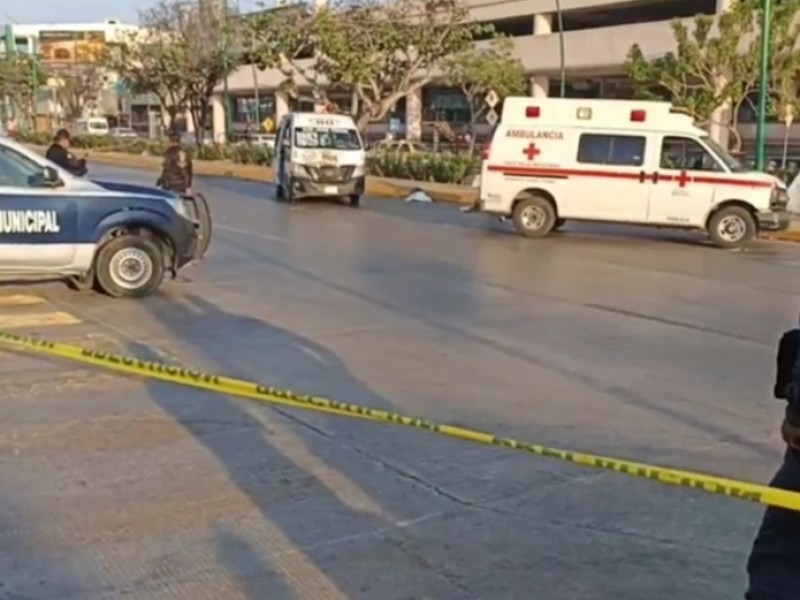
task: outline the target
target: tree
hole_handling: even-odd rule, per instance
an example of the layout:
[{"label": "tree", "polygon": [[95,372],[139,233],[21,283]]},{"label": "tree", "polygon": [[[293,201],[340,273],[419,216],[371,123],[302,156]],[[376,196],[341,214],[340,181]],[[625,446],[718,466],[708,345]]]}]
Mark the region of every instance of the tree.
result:
[{"label": "tree", "polygon": [[12,109],[15,113],[18,111],[25,115],[29,121],[33,121],[34,101],[39,88],[46,83],[46,75],[39,64],[37,57],[29,55],[17,54],[11,54],[0,57],[0,96],[9,99]]},{"label": "tree", "polygon": [[318,100],[324,96],[324,87],[335,85],[352,89],[359,99],[358,127],[362,130],[369,121],[383,119],[400,99],[418,90],[436,78],[446,59],[470,48],[475,36],[488,28],[470,22],[468,9],[457,0],[353,0],[345,3],[327,5],[318,9],[293,8],[279,17],[266,11],[251,21],[254,54],[260,66],[279,67],[293,84],[300,78],[315,91]]},{"label": "tree", "polygon": [[237,67],[239,62],[232,26],[233,16],[227,3],[216,0],[161,0],[161,2],[141,15],[142,30],[130,36],[110,52],[105,61],[109,69],[117,72],[121,80],[136,94],[154,94],[165,108],[173,125],[177,115],[188,108],[194,122],[198,145],[202,142],[205,125],[215,87]]},{"label": "tree", "polygon": [[87,62],[79,63],[75,62],[51,67],[50,76],[55,83],[58,101],[67,119],[77,119],[82,117],[87,106],[97,101],[104,84],[104,68],[96,62]]},{"label": "tree", "polygon": [[[702,126],[710,124],[712,114],[725,107],[731,112],[725,124],[734,138],[733,148],[737,150],[741,147],[738,125],[739,110],[746,102],[752,104],[751,99],[759,84],[760,46],[760,24],[763,17],[761,0],[739,0],[717,20],[717,31],[712,36],[714,21],[709,17],[697,16],[691,31],[681,22],[672,23],[678,51],[652,60],[646,58],[637,44],[633,46],[628,54],[627,70],[639,97],[652,98],[655,90],[666,91],[673,103],[688,110]],[[800,33],[800,24],[795,17],[800,11],[800,0],[773,2],[770,35],[770,112],[776,116],[783,115],[787,106],[796,101],[797,86],[794,85],[800,64],[796,42]]]},{"label": "tree", "polygon": [[472,144],[474,145],[474,129],[478,121],[490,108],[485,101],[487,94],[493,90],[499,100],[512,95],[523,95],[526,90],[526,79],[524,67],[520,61],[513,57],[513,41],[507,38],[498,37],[491,41],[488,46],[482,47],[474,46],[445,60],[443,69],[448,83],[459,88],[467,99],[470,109],[470,123],[472,131]]},{"label": "tree", "polygon": [[261,11],[247,16],[241,31],[246,48],[246,60],[261,69],[278,69],[284,78],[279,87],[280,92],[294,99],[302,98],[301,88],[310,88],[311,98],[316,104],[324,103],[325,93],[325,82],[316,67],[315,46],[319,13],[302,4],[292,4],[280,8]]}]

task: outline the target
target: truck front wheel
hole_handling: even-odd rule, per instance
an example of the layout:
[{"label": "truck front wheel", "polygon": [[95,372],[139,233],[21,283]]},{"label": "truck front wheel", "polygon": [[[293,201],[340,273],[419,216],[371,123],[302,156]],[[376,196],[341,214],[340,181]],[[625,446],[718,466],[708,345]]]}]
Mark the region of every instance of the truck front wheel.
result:
[{"label": "truck front wheel", "polygon": [[126,234],[112,239],[100,248],[96,261],[96,282],[101,289],[110,296],[117,298],[125,297],[138,298],[150,295],[157,290],[163,280],[165,273],[164,257],[157,240],[132,234]]}]

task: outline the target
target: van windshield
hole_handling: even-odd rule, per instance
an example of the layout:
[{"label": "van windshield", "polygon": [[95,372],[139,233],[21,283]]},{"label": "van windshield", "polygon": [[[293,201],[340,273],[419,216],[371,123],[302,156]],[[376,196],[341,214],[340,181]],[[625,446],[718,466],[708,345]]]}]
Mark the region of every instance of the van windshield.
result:
[{"label": "van windshield", "polygon": [[324,149],[347,150],[361,150],[361,143],[357,131],[353,129],[319,128],[296,128],[294,133],[295,137],[295,147],[303,149]]},{"label": "van windshield", "polygon": [[708,136],[703,136],[702,140],[723,163],[731,172],[744,172],[750,170],[745,166],[743,165],[722,146],[710,137]]}]

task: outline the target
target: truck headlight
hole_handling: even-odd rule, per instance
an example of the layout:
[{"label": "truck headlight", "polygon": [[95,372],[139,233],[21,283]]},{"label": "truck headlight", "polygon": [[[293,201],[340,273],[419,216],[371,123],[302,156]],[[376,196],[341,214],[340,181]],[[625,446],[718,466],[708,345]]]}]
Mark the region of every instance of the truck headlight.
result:
[{"label": "truck headlight", "polygon": [[165,199],[173,210],[179,215],[184,218],[189,219],[191,218],[188,210],[183,199],[175,197],[176,198],[167,198]]},{"label": "truck headlight", "polygon": [[360,165],[355,166],[353,173],[353,177],[362,177],[366,175],[365,165],[362,164]]}]

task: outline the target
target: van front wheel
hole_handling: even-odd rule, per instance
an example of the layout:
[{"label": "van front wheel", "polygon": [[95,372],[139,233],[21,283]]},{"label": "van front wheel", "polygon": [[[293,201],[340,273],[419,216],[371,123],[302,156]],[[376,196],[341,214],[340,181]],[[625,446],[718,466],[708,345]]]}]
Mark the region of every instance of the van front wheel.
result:
[{"label": "van front wheel", "polygon": [[527,237],[536,238],[543,237],[549,234],[555,226],[557,218],[552,204],[547,200],[538,196],[534,196],[522,200],[517,203],[513,212],[513,220],[516,230],[521,234]]},{"label": "van front wheel", "polygon": [[757,227],[754,217],[748,210],[740,206],[728,206],[720,209],[711,216],[708,223],[708,232],[711,240],[717,247],[728,249],[737,249],[746,246],[755,238]]}]

